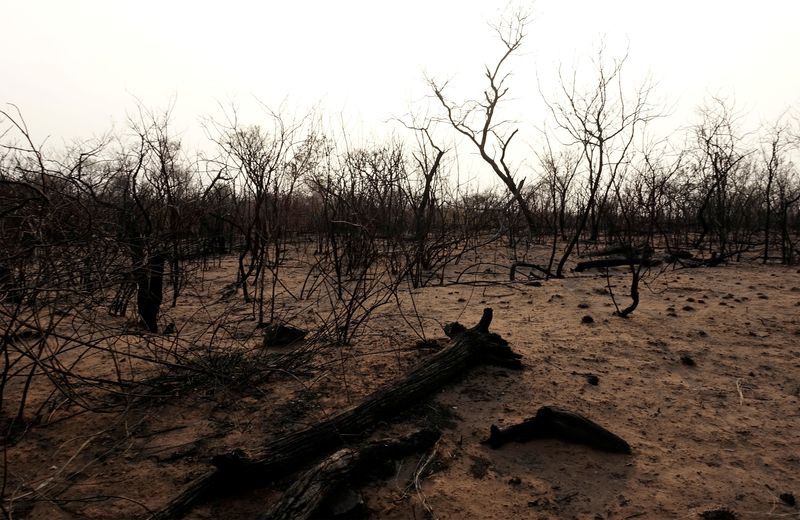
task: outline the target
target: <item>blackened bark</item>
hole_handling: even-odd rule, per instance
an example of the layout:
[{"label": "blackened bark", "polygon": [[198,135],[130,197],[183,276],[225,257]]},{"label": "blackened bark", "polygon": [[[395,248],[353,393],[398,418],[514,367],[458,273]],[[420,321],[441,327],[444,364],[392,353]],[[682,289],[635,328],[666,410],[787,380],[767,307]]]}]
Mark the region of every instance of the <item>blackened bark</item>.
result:
[{"label": "blackened bark", "polygon": [[151,332],[158,333],[158,323],[157,321],[163,297],[163,279],[165,258],[163,254],[156,254],[149,258],[145,267],[141,268],[138,274],[137,308],[139,315],[147,329]]}]

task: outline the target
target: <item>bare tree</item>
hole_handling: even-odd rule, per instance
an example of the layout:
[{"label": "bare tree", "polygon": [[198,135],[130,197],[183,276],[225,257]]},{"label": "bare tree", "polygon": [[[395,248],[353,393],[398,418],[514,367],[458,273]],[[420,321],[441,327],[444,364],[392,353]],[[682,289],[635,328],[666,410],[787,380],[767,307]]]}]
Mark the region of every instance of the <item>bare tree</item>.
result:
[{"label": "bare tree", "polygon": [[765,179],[764,196],[764,248],[762,261],[765,265],[769,259],[771,240],[772,219],[774,206],[774,186],[778,177],[785,177],[787,168],[791,167],[788,157],[793,141],[790,134],[790,127],[784,122],[780,121],[767,130],[761,145],[761,160]]},{"label": "bare tree", "polygon": [[580,156],[569,148],[564,149],[557,153],[553,149],[550,141],[545,133],[545,149],[539,156],[539,161],[544,173],[544,182],[551,201],[552,235],[551,251],[547,268],[547,272],[552,272],[553,265],[557,251],[559,240],[567,241],[567,215],[569,195],[580,164]]},{"label": "bare tree", "polygon": [[[315,150],[313,133],[303,140],[299,135],[306,121],[288,122],[274,111],[268,111],[270,127],[266,128],[256,125],[241,125],[234,109],[226,118],[225,122],[211,122],[217,135],[211,137],[220,149],[220,161],[226,170],[231,171],[238,199],[234,204],[236,215],[226,220],[242,235],[244,243],[239,253],[237,284],[241,288],[245,301],[254,303],[255,313],[260,324],[265,319],[266,287],[270,287],[269,309],[270,321],[274,316],[274,292],[279,282],[277,273],[284,259],[287,224],[294,192]],[[265,277],[268,271],[273,275],[269,278]]]},{"label": "bare tree", "polygon": [[411,155],[413,170],[403,179],[402,190],[410,211],[410,226],[413,231],[413,236],[409,247],[405,247],[406,269],[409,273],[413,287],[418,288],[428,283],[423,272],[429,272],[444,260],[442,253],[446,257],[454,238],[441,233],[434,235],[437,226],[439,231],[445,232],[446,228],[441,210],[442,180],[442,163],[446,150],[437,145],[432,138],[428,125],[414,126],[405,125],[414,131],[417,142],[417,148]]},{"label": "bare tree", "polygon": [[509,91],[507,83],[511,74],[504,69],[511,56],[521,48],[528,23],[528,16],[519,12],[514,14],[495,28],[499,39],[503,46],[503,53],[494,65],[485,67],[486,88],[481,99],[469,100],[459,104],[447,98],[445,91],[448,83],[438,83],[434,80],[428,80],[431,89],[445,111],[445,120],[477,149],[482,160],[489,165],[493,172],[503,183],[522,214],[531,234],[537,228],[538,222],[525,195],[524,186],[526,179],[518,177],[518,171],[508,164],[508,153],[511,142],[518,132],[518,129],[510,129],[508,121],[500,120],[498,114],[499,107]]},{"label": "bare tree", "polygon": [[307,298],[316,297],[323,304],[315,311],[322,323],[325,334],[341,345],[350,344],[376,310],[387,304],[395,297],[398,284],[406,272],[405,266],[392,266],[393,249],[407,228],[405,216],[408,208],[403,194],[402,183],[406,176],[405,158],[401,144],[394,142],[383,146],[356,148],[337,156],[328,148],[329,156],[319,164],[308,181],[317,203],[316,225],[319,238],[314,261],[310,268],[301,295]]},{"label": "bare tree", "polygon": [[606,216],[611,222],[608,226],[609,232],[618,252],[625,258],[631,276],[629,290],[631,303],[620,309],[609,282],[609,290],[618,316],[626,317],[633,313],[640,303],[640,283],[661,261],[654,258],[657,248],[657,236],[661,233],[668,193],[667,186],[682,167],[683,156],[679,153],[673,157],[663,148],[652,147],[643,151],[637,163],[620,171],[613,181],[613,187],[615,212],[609,212]]},{"label": "bare tree", "polygon": [[602,47],[594,63],[595,78],[586,90],[580,88],[577,70],[567,79],[559,69],[560,93],[558,100],[546,101],[548,107],[565,144],[578,150],[582,158],[581,172],[585,177],[585,194],[577,218],[577,225],[560,259],[555,275],[562,276],[566,263],[586,228],[590,223],[590,240],[598,240],[599,215],[618,172],[630,161],[635,137],[644,125],[659,115],[649,100],[652,88],[648,81],[628,93],[623,82],[623,73],[627,55],[607,63]]},{"label": "bare tree", "polygon": [[702,227],[694,242],[694,248],[700,247],[711,232],[715,233],[718,251],[713,251],[717,256],[724,258],[730,255],[729,248],[731,208],[731,184],[738,171],[744,166],[743,162],[752,152],[742,147],[742,138],[736,130],[737,116],[724,100],[714,97],[709,104],[700,110],[701,121],[693,128],[695,140],[695,158],[692,167],[693,175],[698,183],[700,201],[696,217]]}]

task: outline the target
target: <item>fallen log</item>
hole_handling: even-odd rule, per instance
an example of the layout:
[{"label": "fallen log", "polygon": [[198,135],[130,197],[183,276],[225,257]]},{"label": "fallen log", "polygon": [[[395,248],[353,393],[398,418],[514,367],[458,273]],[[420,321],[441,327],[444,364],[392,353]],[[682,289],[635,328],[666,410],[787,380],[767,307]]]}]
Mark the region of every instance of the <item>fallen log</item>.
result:
[{"label": "fallen log", "polygon": [[345,409],[316,424],[269,442],[259,453],[246,457],[239,451],[213,457],[212,464],[216,467],[189,483],[179,495],[150,517],[154,519],[178,519],[195,504],[228,490],[239,490],[283,477],[351,442],[359,440],[380,422],[393,417],[401,411],[429,397],[448,383],[463,375],[474,365],[491,364],[513,369],[522,369],[521,356],[514,352],[503,338],[489,330],[493,315],[491,308],[485,308],[478,324],[468,329],[457,322],[445,325],[445,333],[452,339],[448,346],[425,360],[422,365],[413,370],[400,381],[387,385],[365,398],[363,402]]},{"label": "fallen log", "polygon": [[589,252],[586,256],[596,257],[601,256],[612,256],[629,258],[648,257],[652,256],[653,252],[653,248],[648,244],[644,243],[639,245],[620,245],[608,247],[604,249]]},{"label": "fallen log", "polygon": [[646,267],[653,267],[657,266],[662,262],[659,260],[644,258],[609,258],[611,259],[596,260],[579,262],[573,270],[577,272],[581,272],[585,270],[603,268],[623,266],[638,265],[640,264]]},{"label": "fallen log", "polygon": [[524,442],[535,439],[550,438],[555,438],[575,443],[584,444],[599,450],[616,453],[631,454],[630,445],[623,439],[589,419],[579,414],[553,406],[543,406],[537,412],[536,416],[526,419],[520,423],[501,429],[495,425],[491,425],[490,436],[484,443],[496,449],[509,442]]},{"label": "fallen log", "polygon": [[711,256],[707,258],[696,257],[690,254],[681,256],[671,255],[667,258],[668,263],[680,264],[680,267],[687,268],[715,267],[725,262],[731,257],[737,254],[737,252],[731,253],[724,255],[720,255],[716,252],[712,252]]},{"label": "fallen log", "polygon": [[440,437],[441,432],[430,430],[421,430],[410,435],[396,439],[387,439],[368,443],[358,449],[344,448],[334,453],[298,477],[266,515],[263,520],[304,520],[310,518],[330,495],[344,484],[350,483],[354,477],[363,482],[364,475],[370,474],[387,462],[400,459],[412,454],[426,451],[432,447]]},{"label": "fallen log", "polygon": [[690,251],[684,250],[677,250],[670,253],[664,258],[667,263],[674,263],[680,260],[690,260],[694,258],[694,255]]},{"label": "fallen log", "polygon": [[[522,267],[523,268],[527,268],[541,272],[545,278],[553,278],[555,277],[549,270],[542,267],[540,265],[526,262],[520,262],[513,262],[510,269],[510,281],[515,281],[516,277],[517,270]],[[532,273],[530,273],[529,277],[533,276],[542,280],[542,276],[535,275]]]}]

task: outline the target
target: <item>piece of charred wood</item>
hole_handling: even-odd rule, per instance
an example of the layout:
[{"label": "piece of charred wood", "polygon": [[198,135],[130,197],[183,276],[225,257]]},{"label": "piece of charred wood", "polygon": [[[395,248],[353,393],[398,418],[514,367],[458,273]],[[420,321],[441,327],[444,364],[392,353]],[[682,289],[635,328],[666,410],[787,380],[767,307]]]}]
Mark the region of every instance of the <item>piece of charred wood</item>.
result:
[{"label": "piece of charred wood", "polygon": [[331,495],[343,486],[363,483],[366,477],[382,470],[386,463],[417,453],[429,450],[441,436],[441,432],[434,430],[421,430],[403,437],[370,442],[359,448],[344,448],[337,451],[297,477],[291,485],[265,516],[263,520],[304,520],[310,518]]},{"label": "piece of charred wood", "polygon": [[639,257],[650,257],[654,252],[652,247],[648,244],[643,244],[639,245],[618,245],[599,250],[589,252],[587,256],[622,256],[626,258]]},{"label": "piece of charred wood", "polygon": [[[519,261],[512,263],[510,270],[510,281],[515,281],[517,272],[519,268],[528,268],[532,270],[529,274],[529,278],[534,277],[539,279],[546,278],[554,278],[555,276],[547,269],[537,264],[526,262]],[[540,276],[533,273],[533,271],[539,271],[544,276]]]},{"label": "piece of charred wood", "polygon": [[296,328],[288,325],[277,323],[267,323],[262,325],[264,337],[264,347],[281,347],[290,345],[304,339],[308,333],[308,331]]},{"label": "piece of charred wood", "polygon": [[215,457],[211,461],[215,467],[189,483],[182,492],[151,517],[156,519],[179,518],[194,505],[220,493],[251,487],[286,476],[350,443],[359,441],[377,425],[396,416],[400,412],[433,395],[450,382],[464,376],[472,366],[492,364],[514,369],[522,369],[521,356],[514,352],[503,338],[489,330],[493,315],[492,309],[486,308],[477,326],[469,328],[457,323],[446,325],[445,332],[452,339],[446,347],[425,359],[423,363],[399,381],[386,385],[367,397],[361,402],[332,415],[327,419],[269,442],[258,453],[245,457],[236,452]]},{"label": "piece of charred wood", "polygon": [[554,438],[570,442],[587,445],[596,449],[609,452],[627,454],[631,453],[630,445],[623,439],[589,419],[577,413],[553,406],[543,406],[537,412],[536,416],[526,419],[522,422],[502,429],[495,425],[491,426],[490,437],[484,442],[496,449],[509,442],[524,442],[535,439]]},{"label": "piece of charred wood", "polygon": [[694,255],[690,251],[682,250],[675,250],[665,257],[665,263],[674,263],[680,260],[694,260]]},{"label": "piece of charred wood", "polygon": [[725,254],[718,254],[716,251],[712,252],[710,257],[706,258],[696,257],[692,255],[677,257],[671,255],[667,257],[667,262],[678,264],[684,268],[716,267],[727,262],[731,258],[740,254],[741,254],[741,251],[736,251]]}]

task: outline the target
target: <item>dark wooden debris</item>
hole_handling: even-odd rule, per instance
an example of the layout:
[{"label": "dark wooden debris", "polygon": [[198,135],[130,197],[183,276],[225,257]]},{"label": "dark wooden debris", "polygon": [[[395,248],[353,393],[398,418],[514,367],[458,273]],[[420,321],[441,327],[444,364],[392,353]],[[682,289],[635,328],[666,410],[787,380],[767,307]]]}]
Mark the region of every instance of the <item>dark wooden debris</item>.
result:
[{"label": "dark wooden debris", "polygon": [[267,323],[259,326],[263,329],[265,347],[279,347],[288,346],[304,339],[308,333],[308,331],[293,327],[285,324],[277,323]]},{"label": "dark wooden debris", "polygon": [[623,256],[627,258],[636,257],[648,257],[652,256],[654,252],[652,247],[648,244],[639,244],[641,245],[621,244],[590,252],[588,256]]},{"label": "dark wooden debris", "polygon": [[[549,270],[537,264],[526,262],[518,262],[520,261],[512,263],[510,270],[510,281],[515,281],[517,272],[519,268],[527,268],[532,270],[528,273],[528,278],[551,278],[555,277]],[[541,273],[541,275],[537,275],[532,271],[537,271]]]},{"label": "dark wooden debris", "polygon": [[726,262],[730,257],[735,256],[738,252],[734,252],[723,255],[718,254],[715,250],[709,258],[697,257],[687,251],[679,251],[670,254],[664,259],[667,263],[679,265],[684,268],[716,267]]},{"label": "dark wooden debris", "polygon": [[646,267],[654,267],[660,265],[661,261],[656,259],[635,257],[637,258],[612,258],[579,262],[574,269],[575,272],[580,272],[591,269],[596,269],[613,267],[638,265],[640,264]]},{"label": "dark wooden debris", "polygon": [[596,257],[606,257],[601,259],[594,259],[577,263],[573,271],[580,272],[591,269],[600,269],[612,267],[641,265],[645,267],[654,267],[661,264],[660,260],[652,258],[653,252],[652,248],[648,244],[638,246],[628,245],[619,245],[596,251],[590,253],[589,256]]},{"label": "dark wooden debris", "polygon": [[[342,486],[363,483],[366,477],[382,470],[384,465],[413,454],[429,450],[440,439],[441,432],[433,430],[421,430],[403,437],[370,442],[358,448],[344,448],[337,451],[297,477],[280,499],[265,516],[263,520],[304,520],[309,518],[337,493],[343,491]],[[325,517],[335,516],[338,511],[334,510],[325,512]]]},{"label": "dark wooden debris", "polygon": [[553,406],[543,406],[537,412],[536,416],[526,419],[522,422],[502,429],[495,425],[491,426],[490,437],[484,442],[496,449],[510,442],[524,442],[535,439],[554,438],[576,443],[584,444],[599,450],[616,453],[631,454],[631,447],[626,441],[589,419],[577,413]]}]

